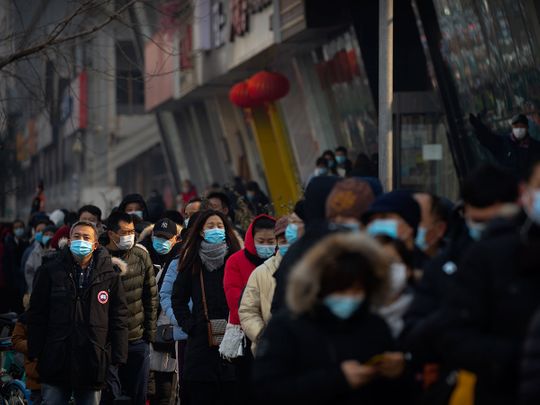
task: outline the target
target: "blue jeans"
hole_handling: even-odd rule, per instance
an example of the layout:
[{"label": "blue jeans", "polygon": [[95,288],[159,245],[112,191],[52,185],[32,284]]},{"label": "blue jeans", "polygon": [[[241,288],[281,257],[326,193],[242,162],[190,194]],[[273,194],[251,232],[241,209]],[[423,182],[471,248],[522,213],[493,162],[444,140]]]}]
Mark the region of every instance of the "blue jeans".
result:
[{"label": "blue jeans", "polygon": [[77,405],[99,405],[101,395],[101,391],[87,390],[77,390],[75,391],[61,387],[46,384],[42,384],[42,405],[69,405],[72,394]]},{"label": "blue jeans", "polygon": [[142,340],[129,342],[128,351],[128,359],[126,365],[120,366],[119,371],[119,375],[123,389],[131,399],[133,405],[145,405],[147,397],[147,393],[150,368],[150,355],[149,344]]}]

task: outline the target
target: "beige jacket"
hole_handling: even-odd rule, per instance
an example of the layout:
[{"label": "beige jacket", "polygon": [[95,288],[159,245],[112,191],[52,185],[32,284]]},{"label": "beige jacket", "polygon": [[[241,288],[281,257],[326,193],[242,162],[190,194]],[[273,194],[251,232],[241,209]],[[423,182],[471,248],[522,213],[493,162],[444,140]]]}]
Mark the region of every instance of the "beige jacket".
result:
[{"label": "beige jacket", "polygon": [[243,331],[252,342],[252,352],[255,354],[256,345],[263,331],[271,318],[271,306],[276,284],[275,278],[273,276],[280,264],[282,256],[278,253],[266,261],[254,270],[250,276],[242,297],[238,313]]}]

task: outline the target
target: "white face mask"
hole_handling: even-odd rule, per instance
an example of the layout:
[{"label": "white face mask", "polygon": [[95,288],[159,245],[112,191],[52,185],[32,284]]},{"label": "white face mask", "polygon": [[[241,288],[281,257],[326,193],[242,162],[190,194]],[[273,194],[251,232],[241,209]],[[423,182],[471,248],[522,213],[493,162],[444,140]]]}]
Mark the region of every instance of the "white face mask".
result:
[{"label": "white face mask", "polygon": [[524,138],[526,138],[525,137],[527,133],[527,129],[525,128],[513,128],[512,131],[513,134],[516,139],[520,140]]},{"label": "white face mask", "polygon": [[390,288],[390,293],[392,297],[399,295],[405,288],[407,284],[407,269],[404,263],[392,263],[390,267],[390,276],[389,280]]},{"label": "white face mask", "polygon": [[128,235],[124,236],[120,236],[120,239],[118,243],[114,242],[120,250],[127,250],[131,249],[134,245],[135,237],[135,235]]}]

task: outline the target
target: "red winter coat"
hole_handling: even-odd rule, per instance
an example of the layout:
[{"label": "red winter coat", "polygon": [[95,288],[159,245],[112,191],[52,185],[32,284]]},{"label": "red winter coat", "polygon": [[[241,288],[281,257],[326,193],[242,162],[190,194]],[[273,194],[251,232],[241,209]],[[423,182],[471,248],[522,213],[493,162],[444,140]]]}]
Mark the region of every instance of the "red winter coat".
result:
[{"label": "red winter coat", "polygon": [[261,218],[265,217],[273,220],[275,219],[267,215],[259,215],[253,220],[248,229],[245,236],[245,248],[231,255],[227,261],[225,267],[223,284],[226,298],[229,310],[229,323],[237,325],[240,325],[238,310],[242,294],[245,287],[251,274],[258,265],[249,260],[244,251],[248,251],[252,256],[257,256],[253,234],[253,226],[254,222]]}]

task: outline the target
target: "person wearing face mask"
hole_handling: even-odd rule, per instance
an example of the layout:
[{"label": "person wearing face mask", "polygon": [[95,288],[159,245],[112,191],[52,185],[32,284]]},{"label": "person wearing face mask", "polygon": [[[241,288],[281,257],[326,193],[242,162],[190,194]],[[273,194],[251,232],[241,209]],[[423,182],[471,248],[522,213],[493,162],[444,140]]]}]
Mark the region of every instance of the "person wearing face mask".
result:
[{"label": "person wearing face mask", "polygon": [[371,311],[371,307],[382,302],[387,293],[388,263],[379,244],[366,235],[353,233],[337,233],[328,236],[313,247],[291,272],[287,289],[287,306],[289,310],[273,315],[258,345],[254,366],[254,385],[261,403],[298,404],[404,404],[408,403],[399,379],[403,370],[403,364],[394,365],[388,361],[393,355],[395,342],[388,327],[383,319]]},{"label": "person wearing face mask", "polygon": [[314,245],[330,233],[337,231],[335,227],[330,228],[326,220],[326,201],[336,183],[340,181],[340,178],[332,176],[326,176],[313,179],[306,189],[304,200],[299,201],[295,206],[294,212],[302,221],[302,223],[296,223],[294,217],[290,221],[294,224],[289,224],[285,234],[290,246],[287,253],[284,257],[274,275],[276,283],[272,304],[271,313],[276,314],[280,311],[286,309],[285,297],[288,278],[291,270]]},{"label": "person wearing face mask", "polygon": [[7,277],[7,285],[11,287],[5,292],[8,296],[7,301],[10,306],[6,312],[12,311],[18,313],[23,312],[22,298],[25,291],[25,285],[24,274],[20,271],[23,255],[25,251],[29,246],[29,242],[26,238],[25,225],[22,220],[17,219],[13,223],[13,233],[6,238],[5,245],[5,266]]},{"label": "person wearing face mask", "polygon": [[378,312],[387,322],[395,339],[398,339],[404,327],[404,316],[413,299],[414,291],[412,287],[414,283],[412,254],[399,239],[394,239],[384,235],[378,235],[375,239],[381,244],[386,257],[391,261],[389,277],[389,293],[383,305],[378,308]]},{"label": "person wearing face mask", "polygon": [[[229,309],[229,319],[228,330],[224,337],[220,351],[222,355],[231,358],[238,357],[238,348],[234,352],[227,351],[227,347],[237,347],[237,341],[243,339],[238,312],[241,297],[252,272],[275,254],[277,249],[274,231],[276,220],[268,215],[260,215],[253,220],[246,233],[245,242],[245,248],[231,256],[226,263],[223,283]],[[249,400],[249,379],[252,358],[248,343],[241,360],[236,363],[242,395],[242,404]]]},{"label": "person wearing face mask", "polygon": [[415,245],[415,241],[421,217],[421,213],[420,206],[414,198],[411,192],[404,190],[397,190],[379,196],[373,203],[367,212],[363,216],[364,222],[367,226],[367,233],[373,236],[385,235],[402,241],[409,251],[413,253],[415,271],[420,273],[427,258],[426,254]]},{"label": "person wearing face mask", "polygon": [[532,138],[529,133],[529,119],[523,114],[519,114],[513,117],[511,121],[512,130],[510,134],[503,136],[496,135],[482,122],[478,116],[470,114],[469,120],[475,131],[477,138],[484,148],[490,152],[499,164],[509,169],[520,179],[524,179],[528,169],[532,163],[540,158],[540,143]]},{"label": "person wearing face mask", "polygon": [[371,188],[367,182],[356,178],[349,178],[340,181],[336,184],[328,197],[326,201],[326,218],[330,226],[338,229],[349,230],[353,232],[360,232],[363,225],[361,221],[363,215],[371,205],[375,198]]},{"label": "person wearing face mask", "polygon": [[118,208],[119,211],[124,212],[128,214],[137,216],[141,221],[148,221],[149,215],[147,205],[143,197],[139,194],[129,194],[124,198]]},{"label": "person wearing face mask", "polygon": [[[177,267],[181,246],[179,242],[179,232],[180,228],[172,219],[164,218],[156,222],[153,228],[151,236],[151,254],[160,255],[157,259],[151,258],[158,270],[156,277],[160,299],[157,324],[159,333],[160,328],[163,334],[166,329],[172,330],[172,338],[176,341],[181,341],[185,343],[186,336],[178,325],[175,318],[171,320],[167,314],[167,310],[171,311],[170,299],[173,281],[167,275],[177,274]],[[155,388],[150,396],[150,405],[169,404],[173,391],[175,371],[177,367],[176,350],[172,345],[166,345],[152,344],[150,355],[150,367]],[[163,293],[169,297],[166,307],[162,303]]]},{"label": "person wearing face mask", "polygon": [[179,254],[181,247],[180,227],[176,222],[169,218],[162,218],[154,224],[150,225],[143,231],[139,237],[139,243],[146,248],[150,255],[152,262],[156,268],[164,268],[175,257]]},{"label": "person wearing face mask", "polygon": [[252,342],[251,349],[254,356],[256,352],[256,345],[271,317],[271,305],[275,287],[275,280],[273,276],[289,247],[289,243],[285,237],[285,233],[289,223],[289,217],[281,217],[275,224],[274,233],[278,247],[277,253],[255,269],[250,275],[242,296],[238,312],[242,328],[248,338]]},{"label": "person wearing face mask", "polygon": [[448,225],[451,208],[439,197],[430,193],[415,193],[414,197],[420,206],[421,210],[421,219],[415,241],[416,246],[430,258],[433,258],[442,251],[445,236],[448,229]]},{"label": "person wearing face mask", "polygon": [[338,146],[335,151],[335,158],[337,166],[337,172],[340,177],[348,177],[351,172],[353,168],[352,162],[348,157],[348,152],[346,148],[342,146]]},{"label": "person wearing face mask", "polygon": [[111,258],[106,249],[99,247],[97,229],[89,222],[79,221],[71,228],[69,245],[60,251],[55,259],[43,265],[38,272],[27,315],[28,337],[28,357],[30,361],[37,359],[37,368],[42,386],[43,403],[68,405],[72,395],[77,403],[95,405],[100,403],[101,391],[104,387],[107,368],[110,364],[117,367],[127,361],[128,321],[128,311],[125,294],[119,273],[114,269]]},{"label": "person wearing face mask", "polygon": [[111,214],[107,220],[107,233],[110,241],[106,247],[113,258],[113,262],[120,270],[122,275],[121,279],[126,295],[129,312],[129,319],[128,324],[129,334],[128,357],[126,365],[117,370],[122,387],[131,398],[134,405],[145,405],[149,374],[149,343],[154,341],[156,333],[157,310],[158,304],[157,289],[153,265],[148,251],[141,245],[135,243],[135,231],[132,216],[120,210]]},{"label": "person wearing face mask", "polygon": [[[499,175],[487,183],[492,189],[483,184],[485,198],[502,193],[505,198],[499,198],[497,214],[490,222],[479,241],[472,244],[463,255],[449,292],[445,308],[441,315],[441,325],[437,338],[442,350],[443,359],[456,367],[468,370],[476,375],[474,390],[475,404],[509,404],[518,403],[518,390],[520,371],[519,365],[528,326],[540,304],[540,280],[538,276],[540,240],[540,223],[525,210],[525,214],[510,215],[509,206],[514,206],[518,198],[518,185],[516,179],[512,185],[505,177],[513,179],[511,172],[500,170]],[[489,171],[487,167],[481,169],[480,173]],[[476,190],[479,199],[481,190]]]},{"label": "person wearing face mask", "polygon": [[49,225],[42,228],[42,230],[36,233],[35,238],[37,243],[28,258],[25,264],[24,273],[27,286],[27,293],[32,295],[32,289],[34,278],[39,267],[42,265],[43,259],[49,249],[50,242],[56,231],[56,227],[53,225]]},{"label": "person wearing face mask", "polygon": [[314,172],[309,176],[307,181],[306,182],[306,187],[309,185],[314,178],[321,177],[329,176],[330,175],[330,171],[328,165],[328,161],[323,157],[319,157],[316,161]]},{"label": "person wearing face mask", "polygon": [[230,255],[239,251],[240,247],[232,226],[225,215],[218,211],[207,210],[199,212],[195,221],[190,221],[190,232],[178,264],[178,271],[171,298],[173,313],[179,325],[188,336],[185,350],[183,372],[184,395],[182,396],[187,404],[236,404],[236,378],[233,364],[221,358],[218,350],[220,331],[214,328],[218,323],[224,327],[229,314],[223,283],[225,264]]}]

